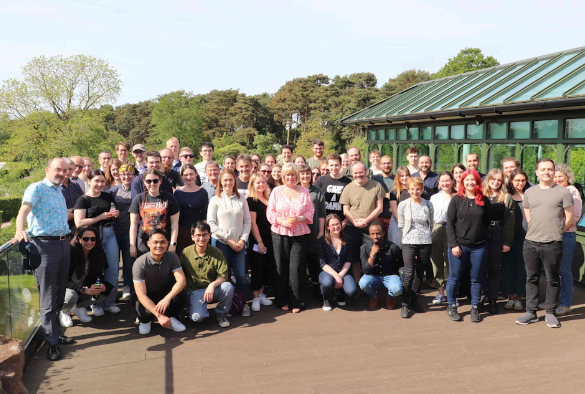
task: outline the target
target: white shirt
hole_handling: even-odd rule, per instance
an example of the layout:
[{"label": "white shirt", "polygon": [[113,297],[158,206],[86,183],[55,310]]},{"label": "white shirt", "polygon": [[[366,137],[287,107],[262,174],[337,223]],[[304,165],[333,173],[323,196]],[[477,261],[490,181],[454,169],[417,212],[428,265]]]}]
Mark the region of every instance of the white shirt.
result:
[{"label": "white shirt", "polygon": [[430,201],[433,206],[434,216],[433,222],[438,224],[446,222],[447,211],[451,198],[447,194],[442,191],[431,196]]},{"label": "white shirt", "polygon": [[[203,161],[195,165],[195,168],[197,172],[198,173],[202,183],[207,182],[208,182],[208,178],[205,171],[206,163],[207,162]],[[220,164],[219,166],[220,172],[223,168]]]}]

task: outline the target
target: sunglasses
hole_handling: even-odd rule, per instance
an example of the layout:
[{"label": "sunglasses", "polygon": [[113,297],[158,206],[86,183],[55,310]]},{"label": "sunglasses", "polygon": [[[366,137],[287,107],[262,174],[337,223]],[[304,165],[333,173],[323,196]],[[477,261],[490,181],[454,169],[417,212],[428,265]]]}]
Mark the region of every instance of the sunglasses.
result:
[{"label": "sunglasses", "polygon": [[270,170],[261,170],[260,172],[264,174],[266,174],[270,173]]},{"label": "sunglasses", "polygon": [[187,158],[192,158],[196,157],[192,154],[185,154],[180,157]]},{"label": "sunglasses", "polygon": [[96,242],[97,238],[95,237],[82,237],[82,241],[85,242]]},{"label": "sunglasses", "polygon": [[153,183],[154,184],[158,184],[160,180],[158,179],[147,179],[146,178],[145,183],[149,184]]}]

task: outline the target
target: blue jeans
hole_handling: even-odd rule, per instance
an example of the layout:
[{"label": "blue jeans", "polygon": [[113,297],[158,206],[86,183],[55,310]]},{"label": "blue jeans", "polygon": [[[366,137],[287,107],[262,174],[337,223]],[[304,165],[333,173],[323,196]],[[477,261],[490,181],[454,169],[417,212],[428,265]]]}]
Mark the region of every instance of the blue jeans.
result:
[{"label": "blue jeans", "polygon": [[[206,289],[198,289],[188,294],[189,316],[194,322],[199,322],[210,316],[207,308],[207,304],[203,299],[204,294]],[[233,295],[234,295],[234,286],[229,282],[224,282],[219,286],[215,287],[213,297],[213,301],[218,303],[215,309],[216,314],[224,314],[228,313],[231,307]]]},{"label": "blue jeans", "polygon": [[452,252],[452,248],[448,248],[449,260],[449,276],[447,286],[447,295],[449,307],[455,304],[460,278],[467,266],[470,266],[471,288],[471,302],[472,306],[477,306],[480,302],[482,286],[482,281],[485,270],[487,255],[487,242],[477,246],[471,247],[460,245],[462,253],[459,258],[455,257]]},{"label": "blue jeans", "polygon": [[[321,291],[323,295],[324,299],[330,300],[335,298],[335,285],[336,281],[328,272],[322,271],[319,275],[319,280]],[[344,292],[348,297],[353,298],[357,298],[358,294],[358,288],[352,276],[348,272],[343,278],[343,283],[342,288]]]},{"label": "blue jeans", "polygon": [[560,284],[561,288],[560,293],[560,306],[570,307],[572,303],[573,291],[573,283],[572,266],[573,256],[576,246],[576,232],[563,232],[562,248],[562,256],[560,266]]},{"label": "blue jeans", "polygon": [[110,307],[115,305],[116,300],[118,293],[118,283],[119,271],[120,253],[113,227],[103,227],[102,243],[107,259],[108,266],[105,270],[104,275],[105,281],[113,285],[112,292],[106,301],[95,305],[101,307]]},{"label": "blue jeans", "polygon": [[388,275],[384,276],[370,275],[363,275],[359,282],[359,287],[371,298],[377,297],[377,292],[385,288],[386,288],[390,297],[395,297],[402,294],[403,288],[401,278],[397,275]]},{"label": "blue jeans", "polygon": [[129,234],[127,233],[116,235],[116,239],[121,253],[123,264],[123,285],[130,287],[132,292],[134,292],[133,287],[132,267],[135,260],[130,254]]},{"label": "blue jeans", "polygon": [[238,252],[236,252],[226,244],[212,237],[212,245],[221,250],[228,264],[229,270],[233,271],[236,281],[236,287],[244,294],[247,300],[247,292],[248,288],[246,267],[245,260],[245,248]]}]

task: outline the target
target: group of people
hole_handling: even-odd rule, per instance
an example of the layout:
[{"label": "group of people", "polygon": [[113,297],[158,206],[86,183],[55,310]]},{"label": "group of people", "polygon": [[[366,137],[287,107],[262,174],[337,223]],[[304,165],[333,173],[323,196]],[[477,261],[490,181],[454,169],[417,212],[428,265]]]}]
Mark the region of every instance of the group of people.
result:
[{"label": "group of people", "polygon": [[[457,310],[460,295],[471,298],[471,322],[480,322],[485,300],[489,314],[498,313],[498,294],[509,297],[503,308],[526,312],[515,322],[522,325],[538,321],[537,308],[545,308],[548,327],[560,327],[557,316],[569,313],[572,300],[571,262],[576,243],[575,224],[581,214],[581,197],[569,167],[543,158],[537,164],[538,185],[531,185],[518,160],[510,156],[485,175],[478,172],[478,155],[468,154],[465,162],[439,174],[433,172],[431,158],[410,147],[405,155],[410,165],[399,167],[394,175],[392,158],[375,151],[369,152],[370,169],[362,161],[360,150],[352,146],[345,155],[324,155],[324,141],[314,140],[312,158],[295,155],[292,145],[281,146],[280,157],[251,155],[226,156],[221,165],[213,159],[214,145],[206,141],[198,148],[202,161],[194,165],[194,152],[172,137],[161,151],[147,151],[141,143],[130,147],[122,141],[115,146],[116,159],[107,150],[98,155],[99,168],[94,169],[90,159],[77,156],[49,160],[44,180],[28,186],[17,218],[15,238],[37,249],[43,261],[35,271],[41,302],[41,323],[49,346],[47,356],[52,361],[61,358],[60,344],[71,344],[73,340],[60,334],[59,326],[72,327],[72,314],[85,323],[92,321],[87,308],[91,308],[94,317],[117,312],[119,267],[122,261],[122,300],[132,300],[141,334],[149,334],[155,318],[161,326],[179,332],[186,329],[181,320],[186,315],[196,324],[209,316],[207,304],[216,303],[215,315],[220,327],[229,327],[228,315],[248,316],[273,303],[282,310],[300,313],[305,307],[302,286],[309,281],[325,312],[332,310],[333,302],[340,307],[363,292],[369,297],[369,308],[376,308],[381,295],[388,309],[395,309],[396,297],[401,295],[400,315],[405,318],[425,311],[419,297],[423,282],[439,291],[432,304],[447,304],[447,314],[452,321],[462,320]],[[546,302],[538,306],[538,285],[542,264],[547,277]],[[274,300],[269,299],[264,288],[274,289]]]}]

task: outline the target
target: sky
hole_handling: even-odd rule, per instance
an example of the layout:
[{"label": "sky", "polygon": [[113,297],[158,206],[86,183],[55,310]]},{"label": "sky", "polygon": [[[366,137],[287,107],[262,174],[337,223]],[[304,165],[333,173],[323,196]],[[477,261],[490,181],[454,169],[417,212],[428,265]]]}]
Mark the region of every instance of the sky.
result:
[{"label": "sky", "polygon": [[298,0],[290,1],[268,0],[247,1],[107,0],[0,0],[0,81],[21,77],[21,68],[34,57],[85,54],[105,60],[120,72],[124,90],[115,104],[135,103],[177,90],[184,90],[198,95],[212,90],[237,89],[246,94],[274,93],[290,79],[322,73],[331,77],[361,72],[373,72],[378,78],[378,88],[401,72],[412,68],[435,72],[462,49],[468,47],[480,48],[484,54],[494,56],[501,64],[578,47],[585,46],[585,2],[525,0],[459,1]]}]

